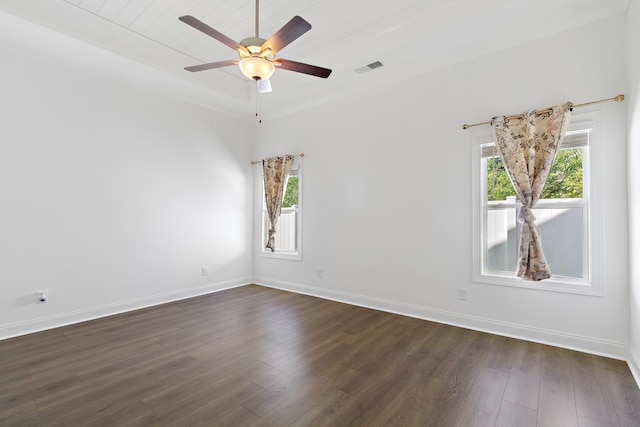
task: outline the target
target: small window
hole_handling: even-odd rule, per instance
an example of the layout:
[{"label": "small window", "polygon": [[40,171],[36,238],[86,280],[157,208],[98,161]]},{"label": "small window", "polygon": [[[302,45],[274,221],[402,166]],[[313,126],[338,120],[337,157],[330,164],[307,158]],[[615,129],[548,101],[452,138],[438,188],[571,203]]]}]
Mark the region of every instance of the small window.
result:
[{"label": "small window", "polygon": [[515,277],[521,226],[517,219],[521,206],[493,141],[479,142],[475,158],[478,183],[474,187],[477,203],[477,218],[474,222],[475,241],[474,246],[474,282],[489,283],[582,293],[595,293],[590,288],[590,238],[589,168],[590,128],[574,129],[567,133],[557,154],[541,197],[533,210],[541,237],[544,254],[552,274],[552,278],[539,282],[527,282]]},{"label": "small window", "polygon": [[264,198],[264,192],[262,198],[262,232],[261,247],[263,255],[279,258],[300,259],[300,217],[301,211],[300,207],[301,201],[300,193],[301,187],[301,181],[300,166],[294,163],[286,185],[285,192],[283,198],[280,217],[276,226],[275,247],[274,253],[266,247],[268,236],[269,223]]}]

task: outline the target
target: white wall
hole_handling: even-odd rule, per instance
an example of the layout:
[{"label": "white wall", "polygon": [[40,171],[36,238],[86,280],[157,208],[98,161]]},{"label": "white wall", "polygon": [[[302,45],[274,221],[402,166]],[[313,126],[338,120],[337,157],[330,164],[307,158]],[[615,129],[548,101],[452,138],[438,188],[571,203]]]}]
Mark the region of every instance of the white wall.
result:
[{"label": "white wall", "polygon": [[[249,148],[254,136],[252,127],[103,72],[80,64],[58,43],[65,40],[51,33],[50,37],[39,37],[42,48],[0,34],[0,94],[0,338],[247,283],[251,277],[251,172]],[[48,289],[50,302],[36,305],[34,291]],[[210,270],[206,278],[200,274],[203,266]],[[117,67],[127,61],[114,58]]]},{"label": "white wall", "polygon": [[[606,296],[597,297],[472,283],[471,230],[471,132],[460,129],[462,124],[488,120],[492,115],[517,113],[530,108],[540,108],[570,100],[577,103],[611,97],[626,90],[625,19],[623,15],[427,74],[423,76],[262,125],[255,148],[255,158],[286,153],[306,153],[303,162],[303,213],[302,262],[260,257],[257,241],[254,246],[254,281],[263,284],[490,331],[625,358],[629,339],[626,174],[626,105],[611,103],[575,112],[597,111],[601,120],[601,141],[607,146],[601,159],[596,159],[603,181],[595,198],[603,208],[602,259],[593,260],[601,271]],[[457,300],[457,287],[468,288],[468,301]],[[254,235],[259,236],[259,209],[254,208]],[[369,73],[367,79],[385,71],[385,67]],[[254,204],[259,207],[259,191],[254,189]],[[324,269],[324,278],[317,278],[317,268]]]},{"label": "white wall", "polygon": [[640,383],[640,233],[640,225],[637,220],[640,216],[640,171],[638,167],[640,163],[640,13],[640,2],[631,0],[627,15],[628,91],[627,103],[629,116],[628,160],[629,182],[629,193],[630,277],[630,325],[631,339],[630,348],[631,352],[630,365],[638,383]]}]

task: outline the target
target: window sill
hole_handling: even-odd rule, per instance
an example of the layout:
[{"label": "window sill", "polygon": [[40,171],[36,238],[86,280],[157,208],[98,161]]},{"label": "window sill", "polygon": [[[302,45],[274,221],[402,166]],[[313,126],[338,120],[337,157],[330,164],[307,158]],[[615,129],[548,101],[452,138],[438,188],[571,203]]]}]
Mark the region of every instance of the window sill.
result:
[{"label": "window sill", "polygon": [[272,252],[260,251],[259,257],[270,258],[279,259],[294,260],[301,260],[301,254],[298,252]]},{"label": "window sill", "polygon": [[555,292],[595,296],[603,296],[602,290],[593,285],[579,280],[561,276],[553,276],[549,279],[541,281],[527,281],[517,278],[514,273],[489,272],[491,273],[474,274],[473,282],[478,283],[502,286],[507,286],[526,289]]}]

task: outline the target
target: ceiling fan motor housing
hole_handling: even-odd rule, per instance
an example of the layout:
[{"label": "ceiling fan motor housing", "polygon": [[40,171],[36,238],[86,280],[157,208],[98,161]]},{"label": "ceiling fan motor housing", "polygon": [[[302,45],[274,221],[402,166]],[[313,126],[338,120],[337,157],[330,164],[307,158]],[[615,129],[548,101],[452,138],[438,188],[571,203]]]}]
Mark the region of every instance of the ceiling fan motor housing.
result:
[{"label": "ceiling fan motor housing", "polygon": [[[246,51],[239,48],[238,52],[241,58],[245,58],[251,56],[256,56],[265,57],[270,51],[270,49],[265,49],[264,53],[262,50],[262,46],[267,40],[257,37],[249,37],[244,39],[239,42],[240,45],[246,48]],[[247,50],[249,53],[248,55]]]}]

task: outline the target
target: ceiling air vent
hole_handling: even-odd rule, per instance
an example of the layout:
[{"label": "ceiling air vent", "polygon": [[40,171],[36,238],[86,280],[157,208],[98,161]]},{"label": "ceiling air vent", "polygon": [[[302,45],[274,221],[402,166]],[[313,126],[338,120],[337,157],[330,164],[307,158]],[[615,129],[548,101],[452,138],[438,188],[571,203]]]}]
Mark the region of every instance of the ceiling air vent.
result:
[{"label": "ceiling air vent", "polygon": [[374,62],[369,64],[355,69],[354,71],[360,74],[364,73],[369,71],[383,66],[384,64],[383,65],[380,61],[376,61]]}]

